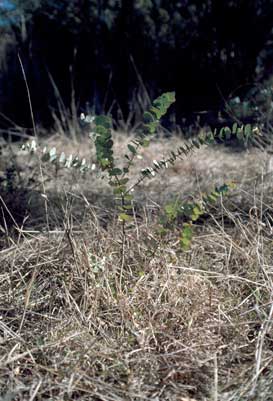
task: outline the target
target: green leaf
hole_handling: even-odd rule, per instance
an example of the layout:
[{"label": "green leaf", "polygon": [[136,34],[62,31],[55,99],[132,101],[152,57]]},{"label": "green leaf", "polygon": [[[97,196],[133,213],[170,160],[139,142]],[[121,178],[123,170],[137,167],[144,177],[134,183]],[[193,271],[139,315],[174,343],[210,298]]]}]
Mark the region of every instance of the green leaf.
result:
[{"label": "green leaf", "polygon": [[153,121],[155,122],[150,122],[149,124],[145,124],[145,128],[146,127],[148,131],[151,135],[155,133],[157,128],[159,124],[159,122],[157,121]]},{"label": "green leaf", "polygon": [[144,111],[143,117],[144,121],[146,124],[150,124],[150,123],[155,121],[155,117],[150,112],[146,111],[145,113]]},{"label": "green leaf", "polygon": [[208,203],[215,203],[219,196],[220,195],[215,192],[211,192],[213,193],[208,194],[206,198],[204,200]]},{"label": "green leaf", "polygon": [[111,164],[110,160],[107,158],[100,158],[99,163],[100,161],[100,164],[103,169],[109,167]]},{"label": "green leaf", "polygon": [[217,133],[216,129],[214,132],[210,132],[206,134],[206,144],[214,144],[215,142],[215,138]]},{"label": "green leaf", "polygon": [[121,185],[117,187],[115,189],[114,187],[113,193],[116,195],[121,195],[125,193],[126,191],[126,187],[122,185]]},{"label": "green leaf", "polygon": [[192,238],[193,234],[191,224],[185,223],[181,232],[180,241],[180,245],[183,250],[186,251],[190,249],[191,241],[192,243]]},{"label": "green leaf", "polygon": [[150,112],[151,112],[155,115],[156,119],[160,120],[159,119],[161,118],[161,110],[153,106],[150,108]]},{"label": "green leaf", "polygon": [[150,139],[149,138],[145,138],[142,143],[142,145],[145,149],[146,148],[150,145]]},{"label": "green leaf", "polygon": [[194,221],[198,220],[198,219],[204,212],[199,205],[196,204],[193,209],[192,212],[191,218],[193,222]]},{"label": "green leaf", "polygon": [[114,168],[110,170],[109,173],[110,176],[118,176],[123,174],[122,170],[118,168]]},{"label": "green leaf", "polygon": [[176,203],[170,203],[166,205],[165,205],[164,209],[167,216],[168,220],[172,220],[171,221],[176,219],[178,214],[178,210],[176,205],[174,204]]},{"label": "green leaf", "polygon": [[156,116],[157,120],[158,120],[163,116],[164,116],[171,104],[175,102],[175,92],[166,92],[156,99],[153,103],[153,105],[151,109],[152,111]]},{"label": "green leaf", "polygon": [[132,220],[132,216],[129,215],[125,213],[120,213],[118,217],[120,221],[125,222],[131,221]]},{"label": "green leaf", "polygon": [[248,125],[245,125],[244,130],[244,135],[246,142],[249,140],[249,137],[250,139],[253,133],[252,128],[250,124],[246,124]]},{"label": "green leaf", "polygon": [[129,179],[130,178],[122,178],[124,179],[120,179],[119,182],[120,185],[126,185],[128,183]]},{"label": "green leaf", "polygon": [[111,136],[111,121],[110,117],[103,115],[99,116],[96,116],[95,121],[95,132],[96,136],[95,141],[96,153],[97,161],[102,170],[111,169],[114,163],[113,154],[113,142]]},{"label": "green leaf", "polygon": [[124,200],[127,201],[131,201],[135,198],[133,197],[135,196],[128,194],[124,196]]},{"label": "green leaf", "polygon": [[134,207],[130,204],[126,204],[128,205],[124,205],[122,206],[123,210],[132,210],[133,208]]},{"label": "green leaf", "polygon": [[236,136],[239,141],[242,141],[244,138],[244,131],[243,127],[240,127],[237,129]]},{"label": "green leaf", "polygon": [[109,116],[103,115],[98,115],[100,116],[96,116],[94,121],[96,126],[101,126],[107,129],[107,130],[111,128],[112,126],[111,118]]},{"label": "green leaf", "polygon": [[129,144],[127,146],[130,152],[134,154],[135,156],[137,152],[137,151],[135,147],[133,145]]},{"label": "green leaf", "polygon": [[231,129],[228,127],[224,127],[222,128],[221,129],[219,134],[219,138],[224,141],[230,139],[231,135]]},{"label": "green leaf", "polygon": [[236,135],[238,127],[238,125],[239,124],[235,123],[232,125],[232,133]]}]

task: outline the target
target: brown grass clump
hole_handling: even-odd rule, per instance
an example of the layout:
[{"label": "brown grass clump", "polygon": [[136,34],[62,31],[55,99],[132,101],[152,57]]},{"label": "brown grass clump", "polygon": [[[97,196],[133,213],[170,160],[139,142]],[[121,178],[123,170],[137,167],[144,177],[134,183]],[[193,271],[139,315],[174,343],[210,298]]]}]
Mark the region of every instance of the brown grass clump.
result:
[{"label": "brown grass clump", "polygon": [[[240,156],[216,148],[212,151],[208,149],[163,174],[163,178],[149,182],[151,192],[142,187],[133,224],[128,228],[124,248],[122,246],[122,235],[107,187],[93,177],[92,182],[78,178],[75,185],[65,171],[46,187],[48,198],[45,219],[44,199],[37,190],[28,200],[28,219],[21,225],[15,225],[13,237],[7,226],[0,254],[1,264],[0,287],[0,397],[5,400],[68,400],[121,401],[127,400],[180,401],[268,401],[273,399],[273,354],[272,211],[272,191],[268,179],[261,172],[261,160],[254,151]],[[221,181],[237,170],[237,181],[242,183],[230,197],[220,202],[197,227],[191,251],[181,252],[177,242],[179,226],[164,239],[158,235],[157,215],[162,203],[173,193],[185,194],[185,189],[195,191],[211,185],[211,178]],[[150,150],[152,157],[168,151],[162,142]],[[12,213],[12,205],[2,204],[2,209]]]}]

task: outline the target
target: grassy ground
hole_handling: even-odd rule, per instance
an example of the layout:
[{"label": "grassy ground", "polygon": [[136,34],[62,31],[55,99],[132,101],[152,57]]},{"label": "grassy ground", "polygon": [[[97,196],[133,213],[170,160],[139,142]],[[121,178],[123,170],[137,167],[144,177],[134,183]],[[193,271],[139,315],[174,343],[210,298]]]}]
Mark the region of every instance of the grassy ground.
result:
[{"label": "grassy ground", "polygon": [[[0,400],[83,400],[106,401],[144,400],[161,401],[266,401],[273,400],[273,273],[273,181],[268,155],[257,150],[237,152],[221,147],[202,149],[141,186],[136,192],[136,211],[133,223],[127,230],[125,252],[122,252],[122,234],[107,181],[98,179],[95,172],[88,174],[85,179],[70,171],[55,172],[53,167],[43,168],[43,175],[36,160],[21,153],[16,158],[17,167],[1,198],[0,345]],[[238,181],[237,189],[211,209],[196,228],[191,251],[181,252],[178,242],[179,224],[167,237],[161,238],[158,233],[158,217],[166,200],[178,196],[183,198],[210,189],[228,179]],[[152,159],[159,159],[180,144],[178,137],[167,141],[161,138],[155,141],[138,162],[139,169],[151,164]],[[54,135],[47,143],[66,152],[94,158],[85,138],[75,143]],[[124,135],[116,134],[116,153],[121,156],[125,151]],[[138,176],[137,169],[132,176],[132,180]]]}]

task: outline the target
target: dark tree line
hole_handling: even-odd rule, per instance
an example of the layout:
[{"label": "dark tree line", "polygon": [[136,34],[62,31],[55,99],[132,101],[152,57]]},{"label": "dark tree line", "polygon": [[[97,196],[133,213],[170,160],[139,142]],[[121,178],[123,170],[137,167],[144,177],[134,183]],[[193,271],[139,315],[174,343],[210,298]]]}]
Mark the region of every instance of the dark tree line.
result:
[{"label": "dark tree line", "polygon": [[97,112],[111,110],[115,117],[122,113],[125,118],[130,112],[140,109],[148,100],[167,90],[175,90],[177,94],[176,111],[177,122],[185,114],[200,110],[217,110],[221,108],[225,99],[234,91],[245,92],[257,79],[262,80],[273,74],[273,53],[270,44],[273,39],[273,0],[180,0],[58,0],[9,0],[14,8],[2,9],[2,20],[6,21],[1,28],[1,42],[7,41],[7,33],[11,44],[2,47],[1,57],[6,60],[6,67],[0,67],[0,111],[20,124],[30,124],[26,93],[17,54],[20,53],[29,82],[36,116],[39,122],[50,123],[52,108],[58,107],[53,82],[57,85],[63,101],[69,108],[73,88],[79,110],[88,104]]}]

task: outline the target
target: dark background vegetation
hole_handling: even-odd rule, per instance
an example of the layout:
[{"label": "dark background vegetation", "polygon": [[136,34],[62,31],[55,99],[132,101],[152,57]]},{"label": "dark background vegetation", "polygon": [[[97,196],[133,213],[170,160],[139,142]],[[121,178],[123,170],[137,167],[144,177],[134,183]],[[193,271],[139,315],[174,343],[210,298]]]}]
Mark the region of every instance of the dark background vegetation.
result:
[{"label": "dark background vegetation", "polygon": [[11,123],[3,118],[3,114],[18,125],[31,126],[26,90],[17,54],[21,56],[30,87],[36,122],[49,126],[52,122],[52,111],[58,110],[61,98],[65,107],[70,108],[75,99],[78,114],[88,108],[97,113],[111,111],[115,119],[125,119],[132,114],[136,120],[152,98],[167,90],[175,90],[177,95],[175,114],[176,124],[182,124],[184,117],[195,116],[194,112],[209,111],[205,118],[216,115],[230,98],[238,96],[242,98],[258,83],[268,81],[273,73],[273,0],[183,0],[179,1],[167,0],[12,0],[2,1],[1,10],[0,73],[0,125],[6,127]]}]

